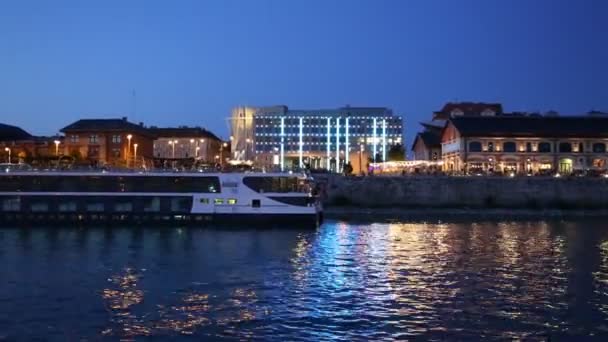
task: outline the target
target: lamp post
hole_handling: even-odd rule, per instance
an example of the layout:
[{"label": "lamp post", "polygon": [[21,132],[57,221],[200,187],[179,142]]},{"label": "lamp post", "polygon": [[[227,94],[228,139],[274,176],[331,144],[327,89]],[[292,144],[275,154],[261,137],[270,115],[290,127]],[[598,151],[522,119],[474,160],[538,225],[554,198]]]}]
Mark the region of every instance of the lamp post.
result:
[{"label": "lamp post", "polygon": [[126,165],[128,169],[130,162],[129,164],[130,152],[131,143],[132,135],[130,134],[127,135],[128,144],[126,160]]},{"label": "lamp post", "polygon": [[[223,156],[223,152],[224,148],[228,146],[228,145],[225,141],[220,147],[220,166],[223,166],[223,161],[224,157]],[[232,140],[232,137],[231,138]]]},{"label": "lamp post", "polygon": [[7,153],[8,151],[8,164],[11,164],[11,149],[9,147],[5,147],[4,151],[5,150]]},{"label": "lamp post", "polygon": [[55,148],[55,153],[57,157],[58,155],[60,141],[58,140],[54,140]]},{"label": "lamp post", "polygon": [[175,159],[175,145],[177,142],[176,140],[172,140],[167,143],[172,146],[172,159]]},{"label": "lamp post", "polygon": [[245,160],[249,160],[248,155],[249,155],[248,150],[249,143],[251,142],[251,139],[247,138],[246,137],[245,153]]},{"label": "lamp post", "polygon": [[134,143],[134,159],[133,157],[134,161],[134,167],[137,167],[137,152],[138,144],[136,143]]},{"label": "lamp post", "polygon": [[[208,152],[205,148],[204,157],[202,156],[201,155],[201,159],[205,160],[205,158],[207,157],[208,153]],[[205,139],[200,139],[200,143],[203,144],[205,143]]]}]

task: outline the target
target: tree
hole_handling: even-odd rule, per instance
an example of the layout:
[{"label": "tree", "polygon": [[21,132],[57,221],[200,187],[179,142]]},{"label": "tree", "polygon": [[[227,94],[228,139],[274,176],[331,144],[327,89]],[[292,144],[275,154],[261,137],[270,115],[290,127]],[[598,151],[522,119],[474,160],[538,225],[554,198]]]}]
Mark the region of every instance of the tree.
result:
[{"label": "tree", "polygon": [[397,144],[392,146],[391,146],[390,150],[389,148],[387,159],[390,161],[404,161],[405,159],[405,151],[402,145],[401,144]]}]

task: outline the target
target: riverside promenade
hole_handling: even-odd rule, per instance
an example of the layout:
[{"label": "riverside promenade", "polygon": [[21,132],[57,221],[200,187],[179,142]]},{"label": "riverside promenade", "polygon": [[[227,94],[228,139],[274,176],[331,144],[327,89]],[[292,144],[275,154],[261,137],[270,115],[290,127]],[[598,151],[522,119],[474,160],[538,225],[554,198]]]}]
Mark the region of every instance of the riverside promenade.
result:
[{"label": "riverside promenade", "polygon": [[595,178],[580,177],[536,177],[450,176],[384,176],[346,177],[338,175],[315,175],[316,179],[325,186],[324,202],[329,208],[338,207],[421,209],[419,208],[440,209],[519,209],[535,211],[550,210],[584,210],[601,211],[608,210],[608,179],[599,177]]}]

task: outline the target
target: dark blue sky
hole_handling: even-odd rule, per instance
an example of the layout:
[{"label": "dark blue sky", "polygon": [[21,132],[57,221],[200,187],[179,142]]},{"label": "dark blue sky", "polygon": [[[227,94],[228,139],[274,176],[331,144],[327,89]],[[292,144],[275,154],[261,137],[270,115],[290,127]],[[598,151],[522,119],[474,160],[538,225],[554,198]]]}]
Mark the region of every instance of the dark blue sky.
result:
[{"label": "dark blue sky", "polygon": [[[133,121],[143,121],[149,125],[203,125],[225,137],[228,133],[227,117],[231,107],[241,104],[260,105],[286,104],[293,108],[330,108],[349,104],[353,106],[387,106],[404,115],[408,143],[419,128],[418,123],[449,100],[501,101],[507,110],[557,110],[564,113],[580,113],[593,109],[608,110],[608,0],[419,1],[348,0],[154,1],[2,1],[0,5],[0,122],[18,125],[35,134],[52,134],[79,117],[128,117]],[[136,116],[131,115],[131,90],[136,88],[137,100]]]}]

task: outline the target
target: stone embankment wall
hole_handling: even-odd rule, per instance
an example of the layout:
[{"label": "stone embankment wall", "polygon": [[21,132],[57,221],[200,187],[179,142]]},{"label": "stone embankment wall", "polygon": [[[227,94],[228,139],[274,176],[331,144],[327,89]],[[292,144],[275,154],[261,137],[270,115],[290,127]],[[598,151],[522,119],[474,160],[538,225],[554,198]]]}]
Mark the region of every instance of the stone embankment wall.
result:
[{"label": "stone embankment wall", "polygon": [[334,175],[318,175],[316,179],[325,186],[324,200],[327,206],[395,207],[406,208],[509,208],[541,209],[545,208],[564,209],[608,209],[608,178],[565,178],[523,177],[508,178],[504,177],[453,177],[437,176],[393,177],[378,176],[368,177],[346,177]]}]

